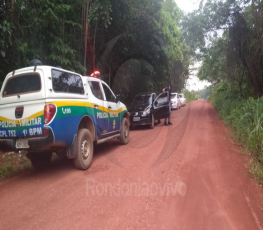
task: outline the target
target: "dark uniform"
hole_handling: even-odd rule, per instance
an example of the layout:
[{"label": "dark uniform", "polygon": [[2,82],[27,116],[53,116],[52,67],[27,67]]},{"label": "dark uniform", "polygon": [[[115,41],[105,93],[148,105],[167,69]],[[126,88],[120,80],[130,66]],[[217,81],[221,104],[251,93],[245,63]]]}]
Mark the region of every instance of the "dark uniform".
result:
[{"label": "dark uniform", "polygon": [[[169,98],[169,114],[167,118],[166,117],[165,119],[164,125],[165,123],[165,125],[172,125],[171,120],[170,122],[171,114],[171,90],[169,85],[166,89],[165,87],[165,91],[168,92]],[[167,120],[168,118],[168,124],[167,124]]]}]

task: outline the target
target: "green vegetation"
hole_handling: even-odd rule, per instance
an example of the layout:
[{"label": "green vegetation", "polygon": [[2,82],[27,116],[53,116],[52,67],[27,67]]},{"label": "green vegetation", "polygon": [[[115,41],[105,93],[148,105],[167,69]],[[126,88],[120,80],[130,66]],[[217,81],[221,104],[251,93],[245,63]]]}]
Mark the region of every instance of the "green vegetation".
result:
[{"label": "green vegetation", "polygon": [[223,120],[227,126],[231,127],[233,137],[248,151],[254,153],[254,157],[250,160],[250,167],[249,172],[257,176],[261,183],[263,182],[263,166],[262,168],[263,160],[263,98],[254,99],[253,97],[247,97],[245,100],[240,94],[239,87],[228,82],[228,81],[224,81],[217,84],[212,92],[210,100],[213,105],[217,110],[219,115]]},{"label": "green vegetation", "polygon": [[247,148],[249,150],[255,153],[262,162],[263,164],[263,130],[262,126],[263,122],[263,98],[255,99],[251,97],[244,99],[240,96],[238,98],[238,88],[226,82],[223,82],[216,85],[211,97],[211,102],[217,110],[220,117],[224,120],[226,124],[233,128],[234,134],[237,140],[244,144]]},{"label": "green vegetation", "polygon": [[[11,71],[28,66],[31,60],[36,58],[41,60],[44,65],[59,66],[86,75],[96,70],[101,71],[101,78],[111,86],[116,94],[120,92],[122,101],[129,106],[132,100],[136,94],[149,91],[158,93],[170,83],[173,90],[180,92],[184,85],[185,79],[188,74],[188,67],[190,63],[190,54],[182,36],[181,23],[183,15],[181,11],[173,0],[127,0],[123,1],[117,0],[67,0],[2,0],[0,4],[0,83],[2,83],[6,75]],[[14,155],[7,155],[1,162],[1,176],[13,174],[13,165],[17,166],[18,171],[20,167],[17,162],[24,163],[19,161]]]},{"label": "green vegetation", "polygon": [[[263,2],[258,0],[251,1],[241,0],[216,0],[202,1],[198,10],[184,15],[173,0],[55,0],[51,1],[47,0],[5,0],[0,2],[0,83],[7,73],[16,69],[27,66],[32,59],[38,58],[45,64],[63,67],[86,75],[96,70],[101,71],[101,76],[113,89],[115,93],[121,93],[122,101],[129,105],[136,94],[148,91],[159,92],[170,83],[173,91],[184,93],[188,102],[201,98],[205,99],[209,98],[221,117],[233,130],[234,136],[248,149],[254,152],[259,162],[263,162],[263,132],[262,128],[263,116],[263,64]],[[208,80],[213,85],[197,92],[184,90],[185,80],[190,76],[189,65],[197,61],[203,61],[198,75],[201,80]],[[9,171],[9,166],[5,169],[1,168],[1,173]]]},{"label": "green vegetation", "polygon": [[211,89],[212,91],[211,87],[205,87],[204,89],[197,91],[193,91],[195,90],[190,91],[186,89],[183,89],[182,92],[185,96],[186,97],[186,101],[187,103],[191,102],[195,100],[202,99],[207,100],[211,94]]},{"label": "green vegetation", "polygon": [[17,154],[13,153],[5,153],[7,154],[0,153],[0,181],[8,177],[10,177],[18,173],[31,166],[30,160],[29,160],[25,157],[21,157]]},{"label": "green vegetation", "polygon": [[[182,37],[181,26],[182,13],[173,0],[127,0],[123,1],[115,0],[36,0],[22,1],[5,0],[0,3],[0,82],[2,82],[7,73],[16,69],[27,66],[32,59],[37,58],[47,65],[59,66],[86,75],[96,70],[101,71],[101,76],[116,92],[122,94],[122,100],[130,104],[135,94],[148,91],[159,92],[170,83],[175,91],[181,91],[188,73],[188,67],[190,63],[190,56]],[[140,87],[136,84],[131,84],[127,82],[136,82],[140,80]],[[138,61],[137,65],[129,64]]]},{"label": "green vegetation", "polygon": [[210,85],[209,87],[205,87],[204,89],[198,91],[198,97],[201,99],[207,100],[210,96],[211,94],[212,88]]},{"label": "green vegetation", "polygon": [[188,103],[197,99],[197,92],[195,91],[190,91],[186,89],[185,89],[181,91],[183,92],[182,93],[185,95],[186,101],[186,103]]},{"label": "green vegetation", "polygon": [[249,167],[249,171],[252,175],[256,176],[256,177],[260,183],[263,183],[263,169],[262,162],[260,162],[256,159],[251,158],[249,164],[250,164]]},{"label": "green vegetation", "polygon": [[210,97],[211,102],[217,110],[219,115],[232,130],[235,138],[248,150],[254,153],[255,157],[252,166],[251,173],[257,174],[261,181],[263,173],[260,172],[263,161],[263,98],[263,29],[263,2],[258,0],[252,1],[239,0],[237,1],[228,0],[224,1],[212,0],[201,2],[198,10],[184,16],[182,33],[192,57],[196,60],[202,61],[202,65],[197,76],[201,79],[206,80],[212,83],[212,93]]},{"label": "green vegetation", "polygon": [[224,1],[210,0],[200,6],[199,10],[189,14],[184,17],[183,25],[184,25],[183,35],[189,47],[191,47],[191,54],[197,59],[202,60],[202,65],[198,75],[200,79],[204,79],[209,81],[214,85],[225,80],[238,87],[239,91],[238,94],[245,99],[249,96],[245,91],[250,91],[255,98],[261,97],[263,94],[263,32],[262,28],[263,22],[263,2],[257,0],[250,2],[241,0],[237,1],[228,0]]}]

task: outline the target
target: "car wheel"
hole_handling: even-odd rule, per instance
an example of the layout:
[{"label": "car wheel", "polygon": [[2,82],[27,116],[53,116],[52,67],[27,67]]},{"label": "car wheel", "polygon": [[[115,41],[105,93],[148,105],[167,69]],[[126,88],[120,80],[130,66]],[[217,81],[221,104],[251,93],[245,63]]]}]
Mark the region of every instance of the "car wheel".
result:
[{"label": "car wheel", "polygon": [[153,113],[151,117],[151,121],[150,128],[153,129],[154,129],[155,122]]},{"label": "car wheel", "polygon": [[94,148],[93,143],[92,137],[90,131],[87,129],[81,129],[78,131],[77,138],[77,145],[76,156],[74,159],[74,163],[76,168],[81,170],[85,170],[89,168],[91,164],[92,161]]},{"label": "car wheel", "polygon": [[121,144],[125,145],[128,144],[129,140],[129,126],[127,118],[123,118],[121,130],[121,134],[120,138]]},{"label": "car wheel", "polygon": [[39,170],[46,168],[50,163],[52,156],[52,152],[38,152],[40,153],[34,152],[36,153],[31,153],[30,155],[30,159],[31,163],[33,166],[35,168]]}]

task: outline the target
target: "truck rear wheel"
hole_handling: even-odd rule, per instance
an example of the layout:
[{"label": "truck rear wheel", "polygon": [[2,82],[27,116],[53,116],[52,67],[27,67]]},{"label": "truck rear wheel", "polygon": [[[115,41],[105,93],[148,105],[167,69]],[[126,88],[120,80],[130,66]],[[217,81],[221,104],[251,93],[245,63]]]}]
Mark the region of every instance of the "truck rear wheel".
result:
[{"label": "truck rear wheel", "polygon": [[48,166],[51,160],[52,156],[52,152],[41,152],[37,153],[37,152],[35,153],[31,153],[30,155],[30,159],[31,163],[33,166],[35,168],[39,170],[44,168]]},{"label": "truck rear wheel", "polygon": [[81,129],[78,131],[77,138],[77,149],[76,158],[74,158],[74,163],[77,169],[83,170],[87,170],[90,166],[92,161],[93,155],[93,142],[91,134],[89,130],[85,129]]},{"label": "truck rear wheel", "polygon": [[121,143],[124,145],[128,144],[129,140],[129,124],[127,118],[123,118],[121,130],[121,134],[120,139]]}]

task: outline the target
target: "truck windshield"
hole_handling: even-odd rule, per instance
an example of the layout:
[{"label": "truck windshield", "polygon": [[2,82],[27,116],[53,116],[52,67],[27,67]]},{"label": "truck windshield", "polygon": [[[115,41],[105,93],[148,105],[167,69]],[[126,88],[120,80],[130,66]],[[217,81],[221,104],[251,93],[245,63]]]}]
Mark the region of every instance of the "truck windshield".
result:
[{"label": "truck windshield", "polygon": [[4,88],[3,93],[3,97],[15,95],[17,95],[29,93],[40,91],[41,87],[41,85],[40,78],[38,74],[29,74],[27,75],[21,75],[10,78],[7,82]]},{"label": "truck windshield", "polygon": [[147,94],[149,95],[137,95],[134,99],[132,104],[135,105],[147,104],[151,104],[152,103],[152,99],[151,94]]}]

